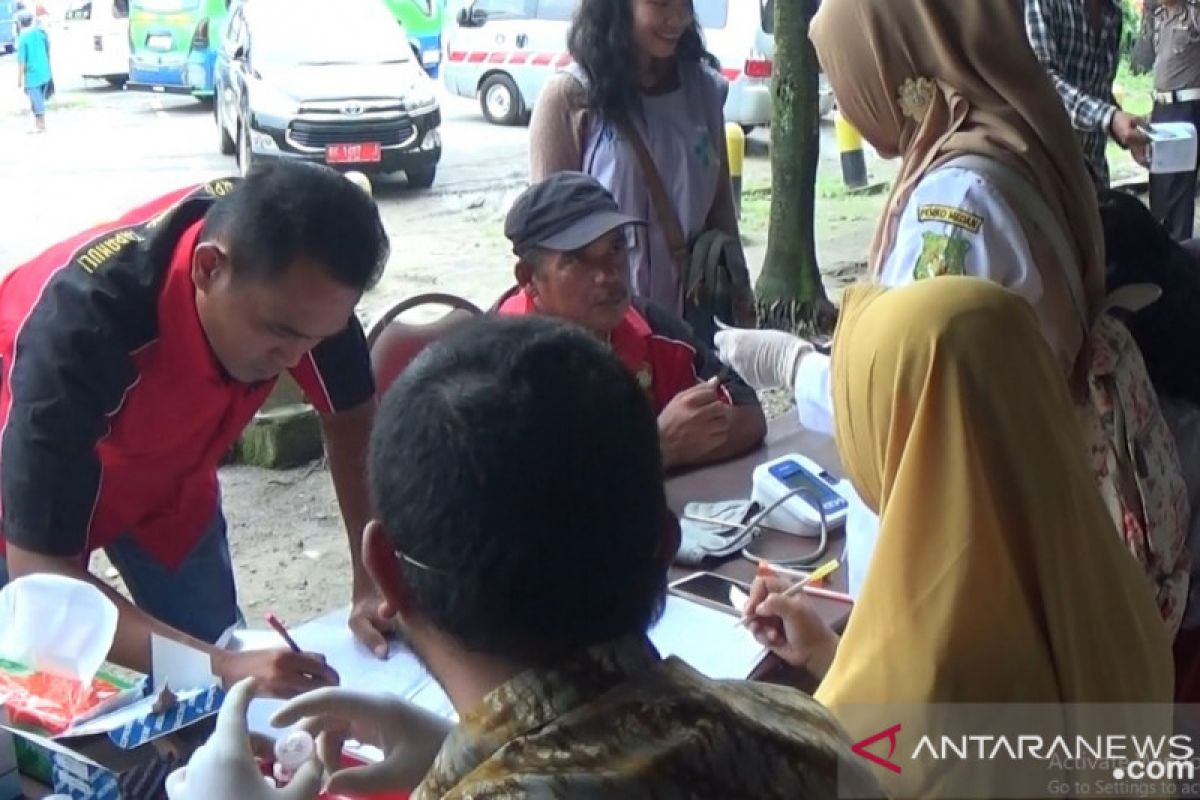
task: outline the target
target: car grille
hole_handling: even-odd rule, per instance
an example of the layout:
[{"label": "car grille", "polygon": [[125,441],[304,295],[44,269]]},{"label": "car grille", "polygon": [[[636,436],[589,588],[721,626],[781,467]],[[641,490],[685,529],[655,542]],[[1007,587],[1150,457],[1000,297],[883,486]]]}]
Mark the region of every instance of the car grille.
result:
[{"label": "car grille", "polygon": [[415,130],[411,119],[407,118],[381,121],[318,122],[298,120],[291,123],[288,138],[296,147],[323,148],[329,145],[377,142],[385,147],[406,145],[415,138]]}]

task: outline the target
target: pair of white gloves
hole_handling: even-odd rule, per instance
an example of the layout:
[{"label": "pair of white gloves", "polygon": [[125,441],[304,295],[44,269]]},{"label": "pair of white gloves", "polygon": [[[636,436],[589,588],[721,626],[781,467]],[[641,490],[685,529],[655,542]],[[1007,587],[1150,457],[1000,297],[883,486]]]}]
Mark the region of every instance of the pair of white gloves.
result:
[{"label": "pair of white gloves", "polygon": [[735,370],[752,387],[757,390],[781,388],[793,389],[801,362],[806,355],[814,351],[813,345],[793,335],[779,331],[732,328],[717,331],[714,340],[719,358]]},{"label": "pair of white gloves", "polygon": [[[300,728],[316,736],[317,758],[302,765],[285,788],[275,788],[266,781],[257,763],[246,717],[249,704],[255,694],[255,680],[247,679],[236,684],[225,697],[212,737],[194,753],[188,764],[169,775],[165,786],[169,800],[210,800],[232,798],[239,800],[314,800],[322,792],[361,794],[412,790],[423,778],[452,727],[450,721],[397,698],[333,688],[321,689],[293,699],[275,714],[271,723],[280,729],[300,722]],[[341,769],[341,752],[347,737],[378,746],[384,752],[384,760],[367,766]],[[331,773],[326,785],[325,772]]]}]

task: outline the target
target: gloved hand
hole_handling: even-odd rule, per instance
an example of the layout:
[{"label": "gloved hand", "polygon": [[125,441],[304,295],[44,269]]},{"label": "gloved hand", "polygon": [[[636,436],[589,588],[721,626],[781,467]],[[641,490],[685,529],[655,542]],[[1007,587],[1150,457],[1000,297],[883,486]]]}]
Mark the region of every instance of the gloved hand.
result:
[{"label": "gloved hand", "polygon": [[815,350],[811,344],[793,335],[779,331],[731,328],[717,331],[714,342],[721,360],[733,368],[752,387],[759,390],[781,387],[792,388],[803,356]]},{"label": "gloved hand", "polygon": [[[297,724],[317,737],[318,753],[331,775],[326,791],[330,794],[364,794],[411,790],[419,784],[428,771],[453,725],[449,720],[396,697],[330,688],[314,691],[291,700],[273,716],[272,725],[282,728]],[[341,754],[347,737],[377,746],[384,752],[384,760],[367,766],[341,769]]]},{"label": "gloved hand", "polygon": [[246,718],[247,708],[255,693],[255,679],[245,679],[234,685],[227,695],[218,716],[214,734],[191,757],[189,764],[172,772],[165,781],[168,800],[215,800],[219,798],[236,798],[240,800],[315,800],[319,794],[323,777],[320,763],[315,758],[302,766],[285,788],[278,789],[268,785],[255,760]]}]

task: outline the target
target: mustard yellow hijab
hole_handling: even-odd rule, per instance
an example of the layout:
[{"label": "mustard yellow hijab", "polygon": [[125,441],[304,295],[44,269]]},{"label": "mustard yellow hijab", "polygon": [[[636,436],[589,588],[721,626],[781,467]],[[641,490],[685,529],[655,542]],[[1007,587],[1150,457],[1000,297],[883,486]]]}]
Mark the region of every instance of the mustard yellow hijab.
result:
[{"label": "mustard yellow hijab", "polygon": [[[1063,378],[1026,302],[995,284],[969,277],[943,277],[888,290],[863,284],[846,290],[833,348],[832,374],[837,442],[844,470],[866,503],[880,514],[880,530],[869,571],[832,667],[815,696],[836,714],[846,705],[892,703],[1171,703],[1174,678],[1169,636],[1155,605],[1153,587],[1116,536],[1095,484]],[[876,733],[852,719],[843,719],[854,739]]]},{"label": "mustard yellow hijab", "polygon": [[[1103,238],[1094,187],[1061,100],[1026,39],[1021,2],[1010,0],[823,0],[809,33],[843,114],[885,158],[903,158],[887,209],[876,231],[871,250],[871,273],[877,276],[892,246],[897,219],[921,178],[957,155],[975,154],[993,158],[1024,174],[1040,192],[1078,253],[1089,313],[1096,312],[1104,293]],[[1079,319],[1063,284],[1053,294],[1062,301],[1054,313],[1066,331]],[[1043,279],[1054,283],[1060,264],[1043,265]],[[1026,219],[1024,227],[1028,236],[1034,225]]]}]

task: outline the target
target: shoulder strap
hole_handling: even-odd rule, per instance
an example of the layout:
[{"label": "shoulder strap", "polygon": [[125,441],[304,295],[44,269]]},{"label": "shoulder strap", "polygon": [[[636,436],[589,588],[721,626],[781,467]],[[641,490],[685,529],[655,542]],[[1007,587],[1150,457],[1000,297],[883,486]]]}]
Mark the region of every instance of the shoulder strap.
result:
[{"label": "shoulder strap", "polygon": [[679,218],[651,156],[642,137],[632,121],[625,121],[620,126],[634,149],[660,224],[661,225],[677,271],[682,273],[688,263],[688,248]]},{"label": "shoulder strap", "polygon": [[1079,259],[1052,211],[1036,188],[1020,173],[1002,162],[972,154],[957,157],[946,163],[945,167],[959,167],[980,173],[990,179],[1012,204],[1022,207],[1029,212],[1027,216],[1050,243],[1055,252],[1086,338],[1089,326],[1089,319],[1081,276]]}]

